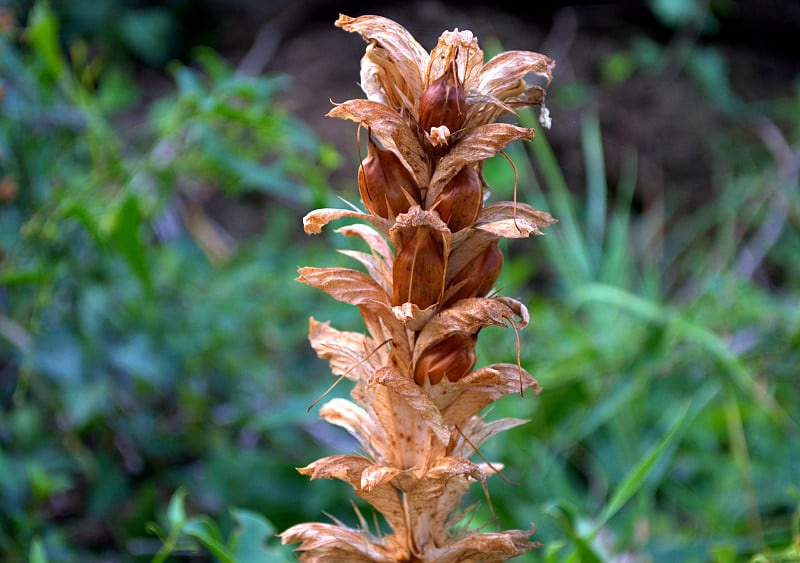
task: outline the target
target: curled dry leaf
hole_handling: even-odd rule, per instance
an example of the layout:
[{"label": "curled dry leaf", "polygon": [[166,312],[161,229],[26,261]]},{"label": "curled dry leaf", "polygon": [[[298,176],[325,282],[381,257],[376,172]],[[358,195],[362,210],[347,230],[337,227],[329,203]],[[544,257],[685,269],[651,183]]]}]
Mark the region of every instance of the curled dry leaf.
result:
[{"label": "curled dry leaf", "polygon": [[352,210],[340,209],[324,208],[309,212],[303,219],[304,231],[308,234],[312,235],[321,233],[323,227],[332,221],[347,218],[354,218],[367,221],[375,226],[381,233],[387,233],[393,223],[381,217]]}]

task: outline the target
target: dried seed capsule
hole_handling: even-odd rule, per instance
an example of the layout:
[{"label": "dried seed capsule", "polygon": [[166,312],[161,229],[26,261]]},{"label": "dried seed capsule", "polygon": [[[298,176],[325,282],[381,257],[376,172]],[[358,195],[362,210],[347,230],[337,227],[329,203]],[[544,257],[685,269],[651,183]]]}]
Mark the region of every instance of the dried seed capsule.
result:
[{"label": "dried seed capsule", "polygon": [[495,242],[461,268],[459,272],[453,277],[449,284],[451,287],[461,284],[455,292],[447,297],[443,307],[448,306],[461,299],[473,297],[482,297],[490,291],[501,272],[504,260],[502,252],[498,247],[497,242]]},{"label": "dried seed capsule", "polygon": [[477,358],[475,348],[477,340],[477,335],[467,335],[455,334],[445,339],[426,350],[416,363],[414,374],[415,382],[419,385],[423,385],[426,378],[433,384],[439,383],[444,377],[453,382],[457,381],[469,373],[474,368]]},{"label": "dried seed capsule", "polygon": [[397,214],[407,212],[411,205],[420,203],[419,189],[413,176],[394,152],[379,147],[370,137],[368,145],[368,155],[362,162],[358,171],[358,180],[360,195],[365,206],[370,213],[392,220]]},{"label": "dried seed capsule", "polygon": [[425,132],[429,132],[433,127],[446,126],[452,134],[460,129],[464,122],[466,114],[466,96],[463,86],[457,76],[455,60],[453,61],[443,75],[427,88],[420,99],[419,106],[419,124]]},{"label": "dried seed capsule", "polygon": [[437,199],[435,209],[452,232],[456,232],[473,224],[477,218],[482,206],[483,200],[482,183],[478,172],[471,166],[465,166],[448,182]]},{"label": "dried seed capsule", "polygon": [[394,262],[393,271],[393,292],[392,305],[396,306],[409,302],[416,304],[420,309],[424,309],[438,302],[442,293],[444,274],[444,263],[443,250],[440,238],[436,232],[427,227],[418,227],[410,240],[399,252]]}]

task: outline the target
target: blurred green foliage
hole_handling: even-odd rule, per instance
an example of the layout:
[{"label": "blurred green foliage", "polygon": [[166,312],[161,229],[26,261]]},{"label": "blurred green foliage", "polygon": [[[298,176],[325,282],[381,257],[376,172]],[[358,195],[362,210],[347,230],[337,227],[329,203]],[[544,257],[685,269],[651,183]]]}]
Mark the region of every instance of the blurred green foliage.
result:
[{"label": "blurred green foliage", "polygon": [[[295,449],[301,430],[291,425],[305,413],[312,365],[305,340],[308,308],[321,298],[293,281],[297,257],[329,252],[318,242],[299,237],[303,212],[324,202],[326,176],[337,164],[335,150],[318,142],[303,123],[280,109],[275,99],[290,86],[286,76],[243,77],[209,49],[198,49],[193,65],[171,64],[175,89],[150,105],[139,104],[131,77],[110,68],[87,69],[95,63],[78,42],[62,50],[57,14],[40,2],[32,9],[25,28],[7,27],[0,37],[0,174],[5,192],[0,211],[1,287],[0,332],[0,406],[0,551],[3,561],[24,561],[33,538],[51,561],[86,561],[103,553],[158,552],[158,540],[144,531],[178,485],[190,484],[195,508],[217,512],[230,504],[262,511],[282,526],[318,514],[325,496],[301,502],[305,481],[292,468],[308,461]],[[227,213],[247,213],[248,220],[261,226],[255,235],[235,236],[220,226]]]},{"label": "blurred green foliage", "polygon": [[[110,33],[147,62],[166,62],[170,46],[138,34],[144,17],[158,29],[174,27],[174,16],[162,8],[113,20],[79,6],[55,12],[42,2],[34,5],[23,28],[6,25],[0,33],[0,561],[50,562],[206,560],[247,562],[291,560],[290,548],[276,546],[275,531],[329,513],[348,522],[352,517],[351,494],[340,483],[309,482],[293,470],[323,455],[354,449],[348,439],[305,410],[331,380],[324,363],[313,357],[305,341],[308,315],[358,331],[358,314],[293,281],[296,266],[343,264],[334,252],[347,241],[303,235],[300,218],[310,208],[334,204],[327,176],[337,165],[337,154],[279,104],[292,85],[286,76],[243,76],[211,49],[195,49],[191,63],[169,63],[173,86],[156,100],[144,100],[132,71],[97,53],[80,30]],[[648,214],[636,211],[637,154],[626,152],[618,185],[607,186],[602,135],[596,113],[585,111],[581,129],[586,185],[568,187],[546,136],[528,112],[521,115],[524,125],[538,128],[535,142],[509,148],[516,172],[500,157],[486,164],[493,199],[511,199],[516,174],[526,200],[558,217],[559,223],[532,241],[506,242],[506,266],[497,286],[528,304],[533,322],[522,334],[521,361],[545,388],[538,398],[511,396],[496,404],[490,417],[513,416],[532,420],[486,444],[483,456],[500,461],[516,486],[490,481],[491,509],[476,487],[479,522],[496,518],[503,529],[537,523],[544,548],[522,561],[586,561],[797,561],[800,536],[800,192],[793,169],[800,144],[800,95],[757,108],[734,99],[719,52],[697,48],[681,53],[686,69],[725,111],[739,112],[770,139],[786,142],[783,161],[773,147],[718,135],[717,168],[722,171],[713,201],[686,214],[665,201],[659,229]],[[658,72],[669,54],[653,43],[609,57],[602,76],[613,84],[640,70]],[[479,342],[481,363],[513,360],[513,333],[488,329]],[[670,21],[699,17],[683,2]],[[653,1],[656,12],[671,5]]]}]

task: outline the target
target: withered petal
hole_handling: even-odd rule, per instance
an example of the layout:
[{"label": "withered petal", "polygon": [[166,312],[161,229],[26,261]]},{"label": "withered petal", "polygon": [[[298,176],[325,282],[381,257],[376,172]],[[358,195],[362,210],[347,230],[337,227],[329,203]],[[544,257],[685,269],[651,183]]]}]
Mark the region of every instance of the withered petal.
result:
[{"label": "withered petal", "polygon": [[362,487],[362,473],[376,464],[363,456],[349,455],[336,455],[317,460],[305,468],[298,470],[305,475],[310,475],[312,479],[324,478],[341,480],[351,485],[358,496],[366,501],[382,514],[395,532],[400,536],[404,535],[405,527],[404,509],[398,490],[389,483],[376,484],[368,490]]},{"label": "withered petal", "polygon": [[349,250],[338,250],[338,252],[351,258],[362,264],[371,278],[381,285],[381,286],[388,295],[392,290],[392,270],[386,263],[374,254],[368,254],[364,252]]},{"label": "withered petal", "polygon": [[[410,521],[413,522],[414,545],[421,546],[424,554],[431,543],[434,538],[441,541],[441,531],[447,529],[446,523],[457,508],[471,483],[477,481],[485,484],[484,474],[478,465],[464,458],[447,456],[440,459],[422,476],[414,489],[408,494],[406,503]],[[427,557],[422,558],[427,561]]]},{"label": "withered petal", "polygon": [[377,231],[363,224],[356,224],[354,225],[348,225],[340,228],[334,231],[349,237],[357,236],[363,239],[372,251],[378,255],[390,268],[393,260],[393,254],[384,237]]},{"label": "withered petal", "polygon": [[376,464],[365,469],[361,475],[361,488],[366,491],[370,491],[378,486],[389,484],[398,475],[403,471],[398,467]]},{"label": "withered petal", "polygon": [[402,323],[409,331],[420,331],[430,319],[437,311],[438,305],[434,304],[424,309],[420,309],[416,304],[409,302],[393,307],[392,311],[396,319]]},{"label": "withered petal", "polygon": [[[453,52],[457,53],[455,60],[456,66],[459,72],[459,78],[463,83],[465,89],[469,89],[475,82],[475,78],[479,73],[484,61],[484,52],[480,49],[477,38],[468,30],[461,31],[457,30],[443,32],[438,39],[437,44],[431,52],[429,67],[426,72],[426,77],[428,83],[436,80],[443,75],[451,63]],[[455,47],[459,47],[456,52]]]},{"label": "withered petal", "polygon": [[329,479],[338,479],[346,482],[358,490],[360,481],[361,472],[374,462],[363,456],[342,454],[330,456],[319,459],[304,467],[297,470],[303,475],[307,475],[313,480],[322,478]]}]

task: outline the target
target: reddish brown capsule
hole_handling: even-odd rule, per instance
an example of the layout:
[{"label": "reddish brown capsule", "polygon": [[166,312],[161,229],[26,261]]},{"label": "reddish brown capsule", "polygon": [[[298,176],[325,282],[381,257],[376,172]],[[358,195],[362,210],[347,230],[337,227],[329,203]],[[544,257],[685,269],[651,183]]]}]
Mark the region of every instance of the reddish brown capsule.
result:
[{"label": "reddish brown capsule", "polygon": [[409,302],[416,304],[420,309],[424,309],[436,303],[440,299],[443,285],[444,273],[444,261],[442,243],[437,233],[426,227],[418,227],[410,240],[399,252],[394,262],[393,271],[393,292],[392,305],[396,306]]},{"label": "reddish brown capsule", "polygon": [[482,297],[490,291],[501,272],[504,260],[503,254],[495,242],[466,264],[452,279],[448,285],[452,287],[460,283],[463,283],[454,293],[448,296],[443,306],[448,306],[461,299],[473,297]]},{"label": "reddish brown capsule", "polygon": [[432,128],[444,125],[453,133],[461,128],[464,122],[466,114],[466,97],[464,89],[456,74],[456,65],[454,60],[444,74],[427,88],[420,99],[419,106],[419,123],[424,131],[429,132]]},{"label": "reddish brown capsule", "polygon": [[456,232],[473,224],[477,218],[483,204],[483,193],[481,180],[477,171],[471,166],[465,166],[448,182],[437,199],[435,208],[442,220],[446,223],[452,232]]},{"label": "reddish brown capsule", "polygon": [[415,382],[419,385],[423,385],[426,378],[434,385],[440,382],[444,377],[453,382],[457,381],[469,374],[474,367],[477,359],[475,348],[477,340],[477,335],[464,335],[456,334],[445,339],[426,350],[416,363],[414,375]]},{"label": "reddish brown capsule", "polygon": [[394,152],[380,148],[370,137],[368,145],[368,155],[362,162],[358,172],[358,180],[360,195],[365,206],[370,213],[392,220],[397,214],[407,212],[411,205],[419,203],[419,190],[413,176]]}]

